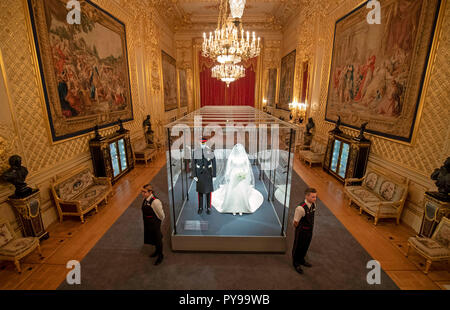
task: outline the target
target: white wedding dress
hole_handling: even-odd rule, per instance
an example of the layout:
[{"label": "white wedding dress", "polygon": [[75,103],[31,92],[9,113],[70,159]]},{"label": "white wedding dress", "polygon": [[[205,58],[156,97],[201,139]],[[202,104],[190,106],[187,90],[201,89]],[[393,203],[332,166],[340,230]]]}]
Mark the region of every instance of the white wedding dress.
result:
[{"label": "white wedding dress", "polygon": [[254,177],[252,168],[247,154],[243,145],[241,144],[236,144],[231,152],[226,165],[224,180],[224,184],[220,185],[219,189],[212,193],[212,204],[219,213],[230,213],[234,214],[253,213],[262,205],[264,199],[261,193],[254,188]]}]

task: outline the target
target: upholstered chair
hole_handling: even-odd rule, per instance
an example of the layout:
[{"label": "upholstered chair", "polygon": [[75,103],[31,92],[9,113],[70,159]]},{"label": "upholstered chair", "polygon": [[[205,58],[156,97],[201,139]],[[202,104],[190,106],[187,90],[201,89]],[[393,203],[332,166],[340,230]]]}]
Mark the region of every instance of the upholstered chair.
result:
[{"label": "upholstered chair", "polygon": [[17,271],[21,274],[20,260],[31,253],[37,248],[39,254],[41,258],[43,257],[41,251],[40,246],[39,239],[35,237],[18,238],[15,234],[8,221],[0,221],[0,260],[14,261]]},{"label": "upholstered chair", "polygon": [[431,238],[421,237],[412,237],[408,239],[408,247],[406,255],[407,257],[409,255],[411,247],[415,249],[418,253],[426,259],[426,265],[424,273],[427,274],[433,261],[445,261],[450,260],[450,219],[443,217],[441,221],[433,234]]}]

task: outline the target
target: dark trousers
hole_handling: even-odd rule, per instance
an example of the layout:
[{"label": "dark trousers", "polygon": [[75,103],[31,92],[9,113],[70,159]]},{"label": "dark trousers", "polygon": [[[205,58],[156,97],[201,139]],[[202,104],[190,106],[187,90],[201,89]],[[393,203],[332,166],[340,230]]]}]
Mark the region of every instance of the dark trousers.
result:
[{"label": "dark trousers", "polygon": [[162,235],[161,233],[161,237],[156,240],[155,245],[155,252],[156,252],[158,257],[162,256],[163,254],[163,248]]},{"label": "dark trousers", "polygon": [[305,262],[305,257],[311,242],[312,238],[312,229],[303,229],[302,227],[298,226],[295,231],[295,236],[294,243],[292,251],[293,265],[296,266]]},{"label": "dark trousers", "polygon": [[158,256],[161,256],[163,253],[163,245],[162,238],[163,238],[161,230],[161,221],[157,219],[154,218],[144,219],[144,244],[156,245],[155,246],[155,250]]},{"label": "dark trousers", "polygon": [[206,199],[207,209],[210,209],[211,207],[211,193],[198,193],[199,209],[203,209],[203,196],[206,195]]}]

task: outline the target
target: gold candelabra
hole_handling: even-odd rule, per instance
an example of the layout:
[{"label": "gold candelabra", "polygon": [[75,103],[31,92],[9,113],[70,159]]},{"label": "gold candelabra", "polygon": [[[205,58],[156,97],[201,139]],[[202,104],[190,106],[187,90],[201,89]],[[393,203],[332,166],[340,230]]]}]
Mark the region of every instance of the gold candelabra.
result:
[{"label": "gold candelabra", "polygon": [[289,107],[291,111],[291,121],[294,123],[303,123],[306,117],[306,113],[307,105],[306,103],[299,103],[294,100],[293,102],[289,103]]}]

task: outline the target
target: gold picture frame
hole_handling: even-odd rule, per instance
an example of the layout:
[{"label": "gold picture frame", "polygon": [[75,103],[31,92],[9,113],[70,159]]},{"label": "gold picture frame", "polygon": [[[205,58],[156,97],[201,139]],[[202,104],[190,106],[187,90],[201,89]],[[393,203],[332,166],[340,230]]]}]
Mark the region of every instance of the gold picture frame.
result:
[{"label": "gold picture frame", "polygon": [[161,50],[162,72],[163,90],[164,104],[164,108],[165,112],[174,110],[178,108],[178,84],[176,60],[165,51]]},{"label": "gold picture frame", "polygon": [[[133,110],[129,61],[125,24],[115,17],[89,0],[81,0],[81,24],[68,24],[66,20],[67,13],[66,2],[59,0],[40,1],[36,0],[23,0],[26,17],[28,21],[29,36],[32,43],[32,51],[36,60],[35,64],[41,96],[44,106],[44,114],[48,120],[47,124],[50,140],[53,144],[59,143],[84,136],[92,132],[96,124],[100,128],[110,127],[117,124],[119,117],[123,122],[133,120]],[[97,36],[99,30],[113,41],[106,44]],[[90,78],[84,73],[91,72]],[[65,88],[67,92],[61,91]]]},{"label": "gold picture frame", "polygon": [[[339,43],[340,35],[351,29],[351,24],[339,29],[339,24],[347,19],[354,23],[359,18],[360,24],[357,28],[361,37],[364,29],[362,18],[367,1],[363,2],[347,14],[336,21],[335,26],[332,57],[329,70],[327,90],[328,95],[324,121],[335,123],[337,116],[341,116],[342,125],[351,128],[358,129],[363,122],[368,121],[367,133],[402,144],[410,145],[414,142],[423,107],[423,103],[427,89],[430,75],[430,69],[434,62],[437,36],[440,32],[441,22],[446,0],[421,0],[411,4],[415,10],[409,9],[419,15],[418,23],[414,29],[420,29],[420,35],[417,31],[412,50],[416,51],[414,57],[408,56],[411,60],[409,67],[404,64],[405,68],[414,68],[409,71],[403,70],[409,74],[407,80],[395,82],[402,87],[402,95],[396,95],[394,91],[389,95],[391,99],[385,99],[384,106],[365,115],[352,108],[353,99],[361,99],[357,95],[364,86],[357,87],[354,96],[348,95],[351,99],[339,101],[350,104],[335,110],[332,105],[337,105],[337,101],[333,92],[341,93],[336,85],[341,86],[341,82],[347,80],[343,78],[342,71],[347,78],[349,72],[353,71],[361,75],[358,66],[353,66],[352,71],[342,65],[340,75],[336,69],[341,67],[335,63],[337,58],[347,59],[350,64],[353,60],[353,54],[345,58],[345,49],[353,47],[351,42]],[[382,14],[391,13],[393,5],[398,4],[398,0],[389,0],[383,4]],[[384,55],[380,56],[375,53],[367,60],[366,67],[373,66],[377,59],[383,59]],[[375,117],[378,110],[381,115],[389,115],[390,118]],[[363,55],[367,51],[363,48],[355,52]],[[382,40],[389,40],[389,35],[385,35]],[[347,37],[358,37],[354,34],[351,35],[347,33]],[[388,20],[383,14],[381,20]],[[369,101],[368,106],[376,106]],[[392,82],[395,78],[385,79]],[[396,111],[393,106],[400,107]],[[362,42],[359,46],[366,46]],[[356,88],[347,87],[348,90]],[[385,29],[390,29],[385,24]],[[383,48],[387,49],[386,43]],[[401,88],[396,85],[395,89]],[[407,107],[402,106],[405,102]],[[380,69],[375,67],[374,71]],[[394,131],[399,128],[398,132]]]},{"label": "gold picture frame", "polygon": [[278,103],[276,107],[279,109],[281,109],[289,111],[289,103],[293,102],[294,96],[294,92],[295,70],[296,54],[296,50],[294,50],[288,54],[281,59],[281,63],[279,81],[280,79],[279,86]]}]

